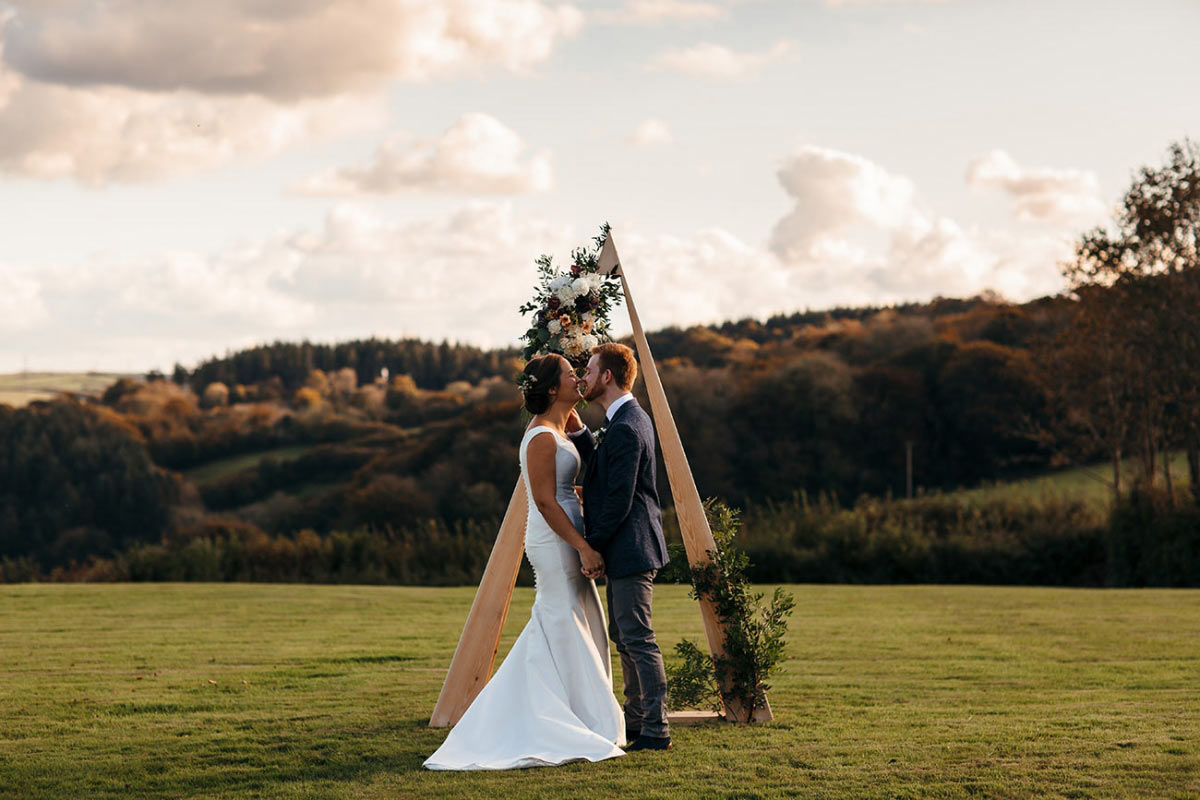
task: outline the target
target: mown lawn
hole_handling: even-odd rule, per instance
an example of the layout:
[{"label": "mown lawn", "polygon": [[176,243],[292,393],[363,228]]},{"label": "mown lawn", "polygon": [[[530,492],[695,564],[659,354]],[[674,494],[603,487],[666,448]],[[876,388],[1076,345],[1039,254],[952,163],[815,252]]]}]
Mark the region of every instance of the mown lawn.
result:
[{"label": "mown lawn", "polygon": [[[0,798],[125,798],[591,798],[1200,797],[1200,591],[1030,589],[1026,588],[797,586],[788,665],[770,695],[777,721],[753,727],[720,724],[674,731],[677,749],[590,764],[497,773],[428,773],[419,766],[446,733],[425,727],[474,589],[232,584],[0,585]],[[682,636],[700,636],[699,614],[681,586],[656,589],[656,628],[667,653]],[[519,588],[501,651],[506,651],[527,618],[533,590]]]}]

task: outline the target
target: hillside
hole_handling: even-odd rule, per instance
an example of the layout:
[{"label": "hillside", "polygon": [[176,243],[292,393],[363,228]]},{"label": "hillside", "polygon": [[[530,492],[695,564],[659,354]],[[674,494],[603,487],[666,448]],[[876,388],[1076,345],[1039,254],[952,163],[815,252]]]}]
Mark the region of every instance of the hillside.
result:
[{"label": "hillside", "polygon": [[92,372],[81,373],[63,372],[22,372],[0,374],[0,405],[23,406],[32,401],[49,399],[62,392],[78,396],[98,397],[110,385],[124,377],[139,377],[132,374]]}]

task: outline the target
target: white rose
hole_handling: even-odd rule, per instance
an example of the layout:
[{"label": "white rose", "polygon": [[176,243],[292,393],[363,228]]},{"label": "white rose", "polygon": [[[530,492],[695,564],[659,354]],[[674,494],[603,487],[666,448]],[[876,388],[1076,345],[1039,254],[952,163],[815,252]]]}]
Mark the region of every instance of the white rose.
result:
[{"label": "white rose", "polygon": [[572,282],[571,287],[577,296],[585,294],[590,290],[588,278],[582,277],[576,279]]},{"label": "white rose", "polygon": [[563,275],[552,280],[549,285],[549,289],[553,292],[557,292],[560,289],[569,284],[571,280],[569,276]]},{"label": "white rose", "polygon": [[593,335],[589,334],[584,336],[582,340],[583,350],[585,351],[589,351],[599,345],[599,338]]},{"label": "white rose", "polygon": [[561,331],[561,325],[558,319],[553,319],[548,322],[547,329],[551,335],[558,335]]}]

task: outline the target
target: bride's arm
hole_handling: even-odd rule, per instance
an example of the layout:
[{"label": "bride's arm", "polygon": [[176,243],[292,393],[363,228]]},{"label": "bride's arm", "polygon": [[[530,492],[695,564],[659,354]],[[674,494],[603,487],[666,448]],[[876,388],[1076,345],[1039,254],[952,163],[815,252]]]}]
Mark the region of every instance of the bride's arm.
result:
[{"label": "bride's arm", "polygon": [[566,423],[566,432],[568,437],[576,447],[580,455],[583,464],[587,464],[595,448],[595,444],[590,430],[582,421],[577,412],[573,409]]},{"label": "bride's arm", "polygon": [[602,568],[603,560],[599,553],[587,543],[558,502],[556,495],[556,457],[557,445],[553,435],[548,433],[537,433],[527,445],[526,456],[531,492],[537,509],[554,532],[579,552],[583,568],[590,572]]}]

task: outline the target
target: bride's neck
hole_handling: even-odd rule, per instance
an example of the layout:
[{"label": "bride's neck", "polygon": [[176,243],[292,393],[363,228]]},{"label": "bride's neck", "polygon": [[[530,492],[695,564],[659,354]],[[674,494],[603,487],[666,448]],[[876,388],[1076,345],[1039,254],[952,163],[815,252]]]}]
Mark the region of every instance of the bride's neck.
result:
[{"label": "bride's neck", "polygon": [[541,416],[546,423],[553,425],[560,430],[565,429],[565,425],[573,407],[561,406],[555,404],[548,409]]}]

